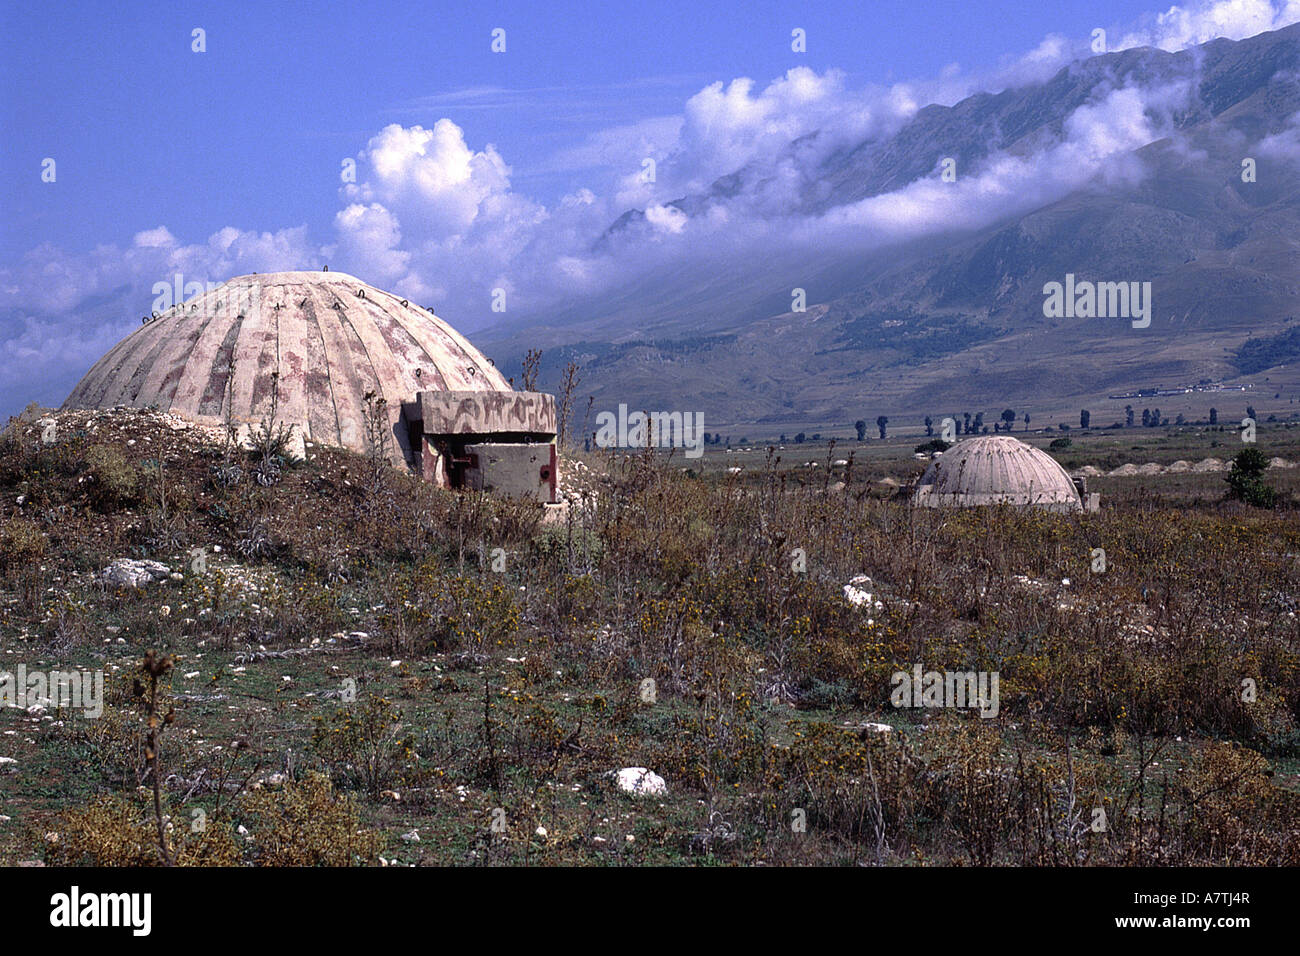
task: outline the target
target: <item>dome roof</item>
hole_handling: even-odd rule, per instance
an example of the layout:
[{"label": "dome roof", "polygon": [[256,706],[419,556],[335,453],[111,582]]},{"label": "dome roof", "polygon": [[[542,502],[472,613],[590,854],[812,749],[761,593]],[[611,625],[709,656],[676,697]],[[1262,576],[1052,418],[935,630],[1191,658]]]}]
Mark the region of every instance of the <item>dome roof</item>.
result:
[{"label": "dome roof", "polygon": [[1050,455],[1011,436],[993,435],[961,440],[927,468],[913,499],[915,504],[925,506],[971,506],[1000,504],[1041,506],[1059,510],[1078,510],[1082,506],[1076,486],[1066,471]]},{"label": "dome roof", "polygon": [[[239,276],[166,311],[122,340],[93,366],[64,403],[66,408],[107,408],[119,405],[160,408],[198,421],[256,423],[269,415],[278,384],[278,422],[298,424],[305,439],[365,452],[365,395],[372,391],[387,401],[395,459],[410,456],[401,403],[414,401],[420,390],[512,391],[510,384],[476,348],[433,313],[341,272],[305,271]],[[229,382],[231,358],[234,362],[233,382]]]}]

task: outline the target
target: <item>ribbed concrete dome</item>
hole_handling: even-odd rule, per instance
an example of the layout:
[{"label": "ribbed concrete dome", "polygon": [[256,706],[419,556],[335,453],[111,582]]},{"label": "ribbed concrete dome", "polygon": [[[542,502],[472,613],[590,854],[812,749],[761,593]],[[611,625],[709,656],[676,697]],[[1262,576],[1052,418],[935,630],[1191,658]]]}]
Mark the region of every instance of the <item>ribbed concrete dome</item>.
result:
[{"label": "ribbed concrete dome", "polygon": [[914,504],[933,507],[948,506],[962,507],[998,504],[1043,506],[1057,510],[1078,510],[1082,507],[1078,492],[1068,473],[1047,454],[1010,436],[994,435],[961,440],[927,468],[914,497]]},{"label": "ribbed concrete dome", "polygon": [[[256,423],[269,414],[278,371],[278,421],[297,424],[308,440],[366,452],[364,395],[370,391],[387,400],[393,459],[411,458],[402,407],[422,390],[512,391],[508,382],[476,348],[433,313],[344,273],[309,271],[240,276],[171,309],[129,335],[94,365],[65,402],[65,408],[156,407],[200,421],[221,423],[228,413],[234,422]],[[231,357],[236,365],[227,408],[227,385]]]}]

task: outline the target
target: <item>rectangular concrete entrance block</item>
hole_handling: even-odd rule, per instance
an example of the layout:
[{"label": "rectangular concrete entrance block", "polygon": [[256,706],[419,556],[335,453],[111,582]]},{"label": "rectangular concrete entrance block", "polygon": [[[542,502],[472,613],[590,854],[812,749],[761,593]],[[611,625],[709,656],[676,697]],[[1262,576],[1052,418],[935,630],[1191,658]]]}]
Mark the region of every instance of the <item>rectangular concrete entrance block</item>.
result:
[{"label": "rectangular concrete entrance block", "polygon": [[422,431],[428,435],[454,435],[529,434],[550,436],[556,434],[556,412],[554,396],[544,393],[492,391],[423,391],[419,396]]},{"label": "rectangular concrete entrance block", "polygon": [[412,433],[411,445],[418,451],[418,467],[425,479],[445,488],[468,488],[552,503],[557,499],[556,407],[554,395],[531,392],[457,390],[453,391],[423,391],[402,409]]},{"label": "rectangular concrete entrance block", "polygon": [[546,503],[554,501],[556,496],[556,448],[554,444],[480,443],[465,445],[464,481],[467,488],[509,496],[526,498]]}]

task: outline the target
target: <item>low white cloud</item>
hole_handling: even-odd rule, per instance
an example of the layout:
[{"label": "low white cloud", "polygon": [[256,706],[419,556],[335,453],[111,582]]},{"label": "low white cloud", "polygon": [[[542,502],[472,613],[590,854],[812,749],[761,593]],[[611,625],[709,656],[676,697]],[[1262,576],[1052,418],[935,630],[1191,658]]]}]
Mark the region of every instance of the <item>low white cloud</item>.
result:
[{"label": "low white cloud", "polygon": [[[979,75],[951,63],[933,80],[853,88],[842,71],[795,68],[765,84],[746,77],[709,83],[684,102],[678,116],[656,116],[590,133],[574,146],[532,163],[531,171],[568,169],[582,185],[546,206],[514,188],[511,166],[492,143],[469,143],[462,128],[448,117],[427,126],[388,124],[357,151],[357,181],[341,187],[331,236],[308,237],[305,226],[266,232],[224,226],[202,242],[184,243],[163,224],[134,234],[126,246],[104,245],[77,256],[43,244],[0,273],[0,394],[39,368],[42,379],[70,377],[137,322],[153,284],[181,272],[188,281],[217,281],[243,273],[319,267],[325,262],[431,306],[467,330],[621,288],[657,270],[744,257],[776,259],[788,250],[829,252],[869,247],[985,225],[1043,204],[1095,180],[1133,180],[1144,172],[1134,151],[1160,138],[1179,136],[1171,117],[1188,102],[1191,85],[1125,86],[1120,78],[1064,119],[1058,132],[986,157],[948,184],[933,169],[913,181],[854,202],[807,204],[825,184],[825,162],[891,136],[928,104],[952,105],[971,93],[1042,82],[1075,59],[1090,56],[1089,38],[1052,34],[1031,50]],[[1112,48],[1141,45],[1177,50],[1219,35],[1238,39],[1300,20],[1300,0],[1222,0],[1172,8],[1119,35]],[[1258,144],[1262,158],[1300,156],[1295,124]],[[492,312],[494,289],[506,290],[507,315]],[[632,209],[624,226],[610,228]]]},{"label": "low white cloud", "polygon": [[1140,46],[1151,46],[1172,52],[1219,38],[1238,40],[1287,26],[1300,20],[1300,0],[1219,0],[1184,6],[1174,5],[1138,29],[1124,34],[1121,40],[1112,47],[1119,50]]}]

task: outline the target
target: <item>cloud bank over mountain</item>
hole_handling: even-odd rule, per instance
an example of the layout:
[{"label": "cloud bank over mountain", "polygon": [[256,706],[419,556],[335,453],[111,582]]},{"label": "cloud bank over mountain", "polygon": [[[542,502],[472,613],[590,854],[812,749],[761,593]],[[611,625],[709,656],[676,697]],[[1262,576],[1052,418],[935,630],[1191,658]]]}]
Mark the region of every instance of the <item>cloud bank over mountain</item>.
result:
[{"label": "cloud bank over mountain", "polygon": [[[1053,36],[989,73],[969,76],[954,68],[931,80],[852,89],[842,71],[796,68],[764,85],[746,77],[708,84],[684,103],[680,114],[602,130],[544,162],[573,162],[589,175],[584,185],[546,205],[514,188],[512,162],[490,143],[470,144],[458,123],[443,117],[430,126],[390,124],[374,133],[355,155],[355,181],[340,183],[332,236],[310,236],[303,224],[266,231],[226,226],[200,242],[175,236],[164,224],[82,254],[42,245],[0,270],[0,413],[12,412],[29,398],[56,403],[98,355],[138,323],[159,281],[218,281],[241,273],[316,268],[326,263],[434,307],[465,329],[536,315],[665,274],[683,264],[724,269],[733,263],[852,253],[985,226],[1051,202],[1088,183],[1138,182],[1147,172],[1134,151],[1160,140],[1179,140],[1179,119],[1194,107],[1195,76],[1115,76],[1095,89],[1054,127],[957,160],[957,180],[946,183],[938,173],[945,151],[915,158],[923,169],[872,194],[848,197],[828,186],[827,171],[888,142],[932,105],[955,106],[974,94],[1044,83],[1067,65],[1092,55],[1091,38]],[[1174,52],[1216,37],[1240,39],[1300,21],[1300,0],[1224,0],[1168,10],[1114,36],[1108,51],[1147,46]],[[1295,124],[1262,144],[1269,155],[1295,156]],[[504,290],[505,316],[492,311],[494,290]]]}]

